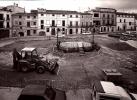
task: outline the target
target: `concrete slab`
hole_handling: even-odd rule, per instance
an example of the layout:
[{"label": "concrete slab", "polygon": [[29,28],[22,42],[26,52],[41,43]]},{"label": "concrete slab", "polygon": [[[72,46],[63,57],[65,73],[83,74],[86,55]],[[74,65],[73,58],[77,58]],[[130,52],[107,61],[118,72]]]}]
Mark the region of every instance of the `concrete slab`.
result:
[{"label": "concrete slab", "polygon": [[17,99],[19,96],[22,90],[22,88],[18,88],[8,87],[0,87],[0,100],[17,100]]}]

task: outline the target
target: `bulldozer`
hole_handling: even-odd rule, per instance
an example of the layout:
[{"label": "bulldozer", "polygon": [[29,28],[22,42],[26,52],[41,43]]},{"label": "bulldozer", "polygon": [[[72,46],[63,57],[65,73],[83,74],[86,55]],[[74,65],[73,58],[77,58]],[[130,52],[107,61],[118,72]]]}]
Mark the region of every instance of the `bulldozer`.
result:
[{"label": "bulldozer", "polygon": [[13,51],[13,68],[18,71],[20,72],[24,72],[24,73],[29,71],[31,70],[35,70],[36,72],[41,74],[45,72],[46,71],[48,71],[53,74],[58,74],[59,70],[59,65],[56,59],[42,59],[45,57],[40,57],[37,52],[37,49],[32,47],[26,47],[22,49],[20,53],[15,49]]}]

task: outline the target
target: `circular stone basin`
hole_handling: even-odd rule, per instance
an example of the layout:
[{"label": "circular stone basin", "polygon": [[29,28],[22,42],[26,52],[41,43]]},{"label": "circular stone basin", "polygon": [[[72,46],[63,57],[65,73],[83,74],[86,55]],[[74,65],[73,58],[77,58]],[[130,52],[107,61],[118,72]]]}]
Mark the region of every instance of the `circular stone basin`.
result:
[{"label": "circular stone basin", "polygon": [[91,51],[92,47],[92,44],[88,42],[62,42],[60,45],[60,49],[64,51],[65,52],[77,52],[81,50],[86,51]]}]

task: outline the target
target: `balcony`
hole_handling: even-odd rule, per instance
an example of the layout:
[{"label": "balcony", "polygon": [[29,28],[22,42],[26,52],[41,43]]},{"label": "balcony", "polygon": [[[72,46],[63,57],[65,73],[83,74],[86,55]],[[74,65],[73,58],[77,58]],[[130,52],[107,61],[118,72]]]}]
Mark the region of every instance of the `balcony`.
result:
[{"label": "balcony", "polygon": [[51,27],[57,27],[57,25],[53,24],[51,25],[49,26]]},{"label": "balcony", "polygon": [[106,24],[101,24],[104,26],[116,26],[116,24],[112,23],[113,24],[108,23]]},{"label": "balcony", "polygon": [[89,28],[93,27],[93,25],[81,25],[81,28]]},{"label": "balcony", "polygon": [[68,28],[81,28],[81,25],[68,25]]}]

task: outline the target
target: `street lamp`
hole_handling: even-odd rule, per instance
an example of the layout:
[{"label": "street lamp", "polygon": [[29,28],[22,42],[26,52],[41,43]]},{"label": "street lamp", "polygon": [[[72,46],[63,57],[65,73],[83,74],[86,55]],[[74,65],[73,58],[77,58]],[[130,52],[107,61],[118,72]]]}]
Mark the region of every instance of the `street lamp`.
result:
[{"label": "street lamp", "polygon": [[[59,41],[58,33],[60,30],[61,29],[57,28],[57,42],[56,40],[57,49],[59,49],[60,42]],[[57,27],[57,26],[56,25],[56,27]]]},{"label": "street lamp", "polygon": [[94,23],[93,28],[92,39],[92,43],[93,45],[95,41],[94,40],[94,35],[96,31],[95,25]]}]

